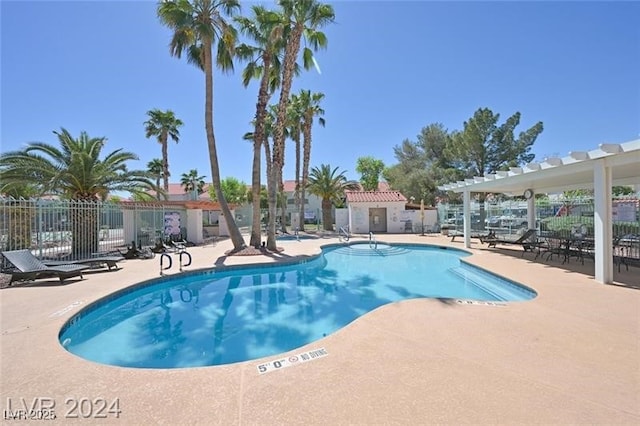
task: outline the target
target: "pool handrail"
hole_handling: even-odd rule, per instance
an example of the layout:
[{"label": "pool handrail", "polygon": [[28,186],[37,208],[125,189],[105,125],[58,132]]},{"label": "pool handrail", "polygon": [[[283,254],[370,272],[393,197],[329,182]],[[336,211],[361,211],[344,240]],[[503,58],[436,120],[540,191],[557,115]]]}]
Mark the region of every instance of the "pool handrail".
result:
[{"label": "pool handrail", "polygon": [[[179,269],[182,273],[183,267],[190,266],[192,262],[192,258],[190,253],[186,251],[186,248],[185,250],[180,252],[179,255]],[[188,263],[184,264],[182,259],[183,255],[186,255],[188,258]]]},{"label": "pool handrail", "polygon": [[344,234],[344,240],[348,242],[350,237],[350,235],[348,230],[348,226],[346,227],[340,227],[338,232],[339,240],[342,241],[343,237],[342,237]]},{"label": "pool handrail", "polygon": [[371,230],[369,233],[369,247],[371,248],[373,241],[374,247],[372,248],[377,249],[377,241],[375,237],[375,236]]},{"label": "pool handrail", "polygon": [[[160,275],[163,276],[164,274],[164,272],[162,271],[170,269],[172,266],[172,259],[170,255],[166,253],[162,253],[160,257]],[[166,258],[168,259],[168,265],[167,267],[163,267],[163,259]]]}]

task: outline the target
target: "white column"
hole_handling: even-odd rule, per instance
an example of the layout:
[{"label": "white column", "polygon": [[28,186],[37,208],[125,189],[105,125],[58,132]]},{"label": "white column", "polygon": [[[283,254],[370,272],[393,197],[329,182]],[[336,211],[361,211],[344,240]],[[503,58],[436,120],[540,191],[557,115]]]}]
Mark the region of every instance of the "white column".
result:
[{"label": "white column", "polygon": [[607,166],[605,158],[595,162],[594,173],[594,225],[595,259],[595,280],[601,283],[607,284],[613,282],[613,259],[612,236],[612,198],[611,194],[612,188],[612,175],[611,168]]},{"label": "white column", "polygon": [[527,201],[527,215],[528,229],[536,229],[536,225],[535,218],[536,217],[535,210],[535,195],[534,193]]},{"label": "white column", "polygon": [[129,245],[132,241],[136,241],[137,245],[137,237],[135,233],[136,226],[135,221],[135,210],[131,209],[123,209],[123,226],[124,244]]},{"label": "white column", "polygon": [[463,193],[463,217],[464,239],[464,245],[467,249],[471,247],[471,223],[470,200],[470,191],[466,189]]},{"label": "white column", "polygon": [[187,228],[186,230],[187,234],[185,238],[189,241],[198,244],[203,242],[203,219],[202,214],[203,214],[201,209],[187,209],[186,213],[187,223]]},{"label": "white column", "polygon": [[[229,234],[227,222],[226,217],[224,216],[222,211],[220,211],[219,216],[219,222],[218,220],[219,226],[219,236],[229,236]],[[232,209],[231,213],[234,214],[234,212]]]}]

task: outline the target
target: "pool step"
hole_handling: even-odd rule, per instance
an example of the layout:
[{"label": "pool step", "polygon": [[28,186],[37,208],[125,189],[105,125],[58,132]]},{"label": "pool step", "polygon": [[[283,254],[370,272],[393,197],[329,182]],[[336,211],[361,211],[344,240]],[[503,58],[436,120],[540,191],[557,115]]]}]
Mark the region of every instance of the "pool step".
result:
[{"label": "pool step", "polygon": [[369,245],[362,244],[358,244],[358,248],[354,248],[353,246],[345,246],[337,249],[333,252],[344,255],[359,256],[389,256],[400,255],[405,254],[411,251],[401,246],[386,246],[377,248],[373,247],[369,247]]},{"label": "pool step", "polygon": [[[531,298],[530,291],[524,288],[479,269],[463,264],[460,266],[450,268],[449,271],[459,276],[467,282],[479,288],[485,292],[503,301],[508,300],[523,300]],[[496,284],[496,279],[499,282]]]}]

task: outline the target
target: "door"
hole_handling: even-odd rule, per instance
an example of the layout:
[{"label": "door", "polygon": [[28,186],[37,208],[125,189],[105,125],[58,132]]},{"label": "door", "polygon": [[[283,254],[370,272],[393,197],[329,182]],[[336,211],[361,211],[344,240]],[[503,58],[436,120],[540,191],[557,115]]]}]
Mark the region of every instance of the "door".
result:
[{"label": "door", "polygon": [[369,208],[369,230],[374,233],[379,232],[387,232],[387,215],[386,208]]}]

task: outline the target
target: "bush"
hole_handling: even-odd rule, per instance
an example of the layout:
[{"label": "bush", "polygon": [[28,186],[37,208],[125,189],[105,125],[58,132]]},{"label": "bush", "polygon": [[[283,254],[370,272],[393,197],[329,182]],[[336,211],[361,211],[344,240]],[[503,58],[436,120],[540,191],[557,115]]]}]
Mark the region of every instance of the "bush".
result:
[{"label": "bush", "polygon": [[[569,234],[577,227],[584,225],[587,227],[587,235],[594,236],[594,220],[593,216],[563,216],[561,217],[550,217],[541,220],[540,227],[541,231],[550,231],[562,234]],[[640,234],[640,223],[636,222],[613,222],[613,235],[618,236],[632,234]]]}]

